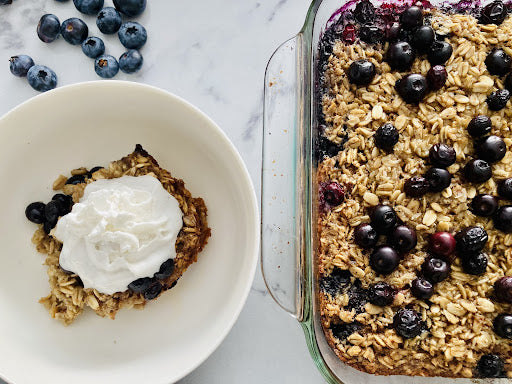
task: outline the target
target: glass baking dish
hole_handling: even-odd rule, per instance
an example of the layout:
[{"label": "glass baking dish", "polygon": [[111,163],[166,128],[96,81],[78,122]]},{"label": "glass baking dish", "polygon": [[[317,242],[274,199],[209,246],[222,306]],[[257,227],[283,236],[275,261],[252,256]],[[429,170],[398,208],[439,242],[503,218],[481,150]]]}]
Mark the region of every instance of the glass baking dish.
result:
[{"label": "glass baking dish", "polygon": [[[328,345],[321,326],[318,306],[316,268],[315,264],[316,232],[311,223],[316,223],[315,200],[314,196],[316,167],[312,148],[318,124],[316,120],[318,104],[315,100],[315,75],[319,40],[325,28],[335,21],[340,9],[353,6],[358,0],[314,0],[310,7],[302,30],[295,36],[281,45],[273,54],[266,68],[264,94],[264,122],[262,188],[262,270],[268,290],[276,302],[299,321],[304,331],[308,347],[315,363],[328,383],[360,384],[370,382],[374,384],[400,384],[405,380],[408,384],[439,383],[512,383],[511,379],[457,379],[396,376],[377,376],[360,372],[342,363]],[[467,0],[431,1],[434,6],[455,5],[470,7],[477,4]],[[382,0],[371,0],[378,7]],[[477,3],[484,5],[491,1],[487,0]]]}]

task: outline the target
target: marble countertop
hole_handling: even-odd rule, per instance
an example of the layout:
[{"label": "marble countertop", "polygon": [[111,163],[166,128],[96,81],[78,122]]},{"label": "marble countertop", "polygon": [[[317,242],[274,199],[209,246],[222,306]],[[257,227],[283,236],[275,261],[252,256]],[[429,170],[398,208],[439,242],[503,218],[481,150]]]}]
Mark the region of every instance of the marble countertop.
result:
[{"label": "marble countertop", "polygon": [[[260,187],[263,76],[266,64],[273,51],[279,44],[297,33],[302,26],[309,4],[309,0],[193,0],[187,1],[149,0],[147,10],[138,20],[148,29],[148,41],[142,50],[145,62],[141,71],[134,75],[119,74],[116,79],[141,82],[162,88],[180,96],[194,104],[216,121],[234,143],[246,163],[257,191]],[[220,347],[195,371],[179,382],[183,384],[278,383],[323,383],[322,379],[308,353],[303,333],[298,323],[275,304],[268,294],[258,269],[247,303],[234,327]],[[44,13],[54,13],[62,20],[75,16],[82,17],[90,27],[90,34],[105,37],[97,31],[94,17],[80,15],[71,2],[61,3],[51,0],[15,0],[11,6],[0,6],[0,57],[4,64],[0,71],[0,115],[37,94],[24,80],[12,76],[8,68],[8,57],[18,54],[28,54],[39,64],[45,64],[55,70],[58,76],[59,86],[97,79],[92,60],[83,55],[80,48],[71,46],[61,39],[49,45],[41,42],[36,36],[36,24]],[[124,50],[115,35],[104,38],[108,52],[118,58]],[[105,0],[105,5],[112,6],[112,0]]]}]

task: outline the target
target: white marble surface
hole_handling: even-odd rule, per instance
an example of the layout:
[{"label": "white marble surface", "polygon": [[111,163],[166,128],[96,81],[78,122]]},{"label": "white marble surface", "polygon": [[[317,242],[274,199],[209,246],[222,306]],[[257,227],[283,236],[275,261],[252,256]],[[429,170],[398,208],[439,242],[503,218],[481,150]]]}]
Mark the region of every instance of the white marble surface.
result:
[{"label": "white marble surface", "polygon": [[[257,192],[260,186],[263,75],[266,63],[272,52],[279,44],[299,31],[309,5],[309,0],[148,0],[148,9],[138,20],[148,29],[148,42],[142,50],[145,62],[141,71],[135,75],[120,74],[115,78],[150,84],[172,92],[195,104],[217,122],[235,144],[247,164]],[[267,293],[259,269],[246,305],[233,329],[219,348],[198,369],[182,380],[181,384],[279,383],[310,384],[323,382],[310,357],[299,324],[276,306]],[[61,39],[49,45],[39,41],[35,32],[38,19],[45,13],[54,13],[62,20],[75,16],[83,17],[89,26],[91,35],[103,36],[97,30],[94,17],[80,16],[71,2],[59,3],[54,0],[15,0],[11,6],[0,6],[0,78],[0,116],[36,94],[25,81],[11,75],[8,68],[8,57],[18,54],[28,54],[38,63],[47,65],[55,70],[59,79],[59,86],[98,79],[93,68],[93,61],[83,55],[79,47],[71,46]],[[116,36],[104,38],[108,52],[117,57],[124,51]],[[106,0],[105,5],[112,5],[111,0]]]}]

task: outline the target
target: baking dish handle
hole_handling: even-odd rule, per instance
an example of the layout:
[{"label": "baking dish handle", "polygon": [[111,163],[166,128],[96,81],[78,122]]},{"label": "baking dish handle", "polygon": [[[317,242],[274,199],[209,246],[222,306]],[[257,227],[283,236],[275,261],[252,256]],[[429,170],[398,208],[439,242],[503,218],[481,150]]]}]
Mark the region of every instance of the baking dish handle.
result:
[{"label": "baking dish handle", "polygon": [[262,247],[261,262],[264,279],[270,294],[279,305],[297,319],[302,322],[304,297],[304,272],[303,268],[301,204],[302,198],[300,177],[301,142],[304,80],[303,75],[303,39],[301,33],[281,45],[273,54],[266,68],[264,94],[264,124],[261,210],[262,208]]}]

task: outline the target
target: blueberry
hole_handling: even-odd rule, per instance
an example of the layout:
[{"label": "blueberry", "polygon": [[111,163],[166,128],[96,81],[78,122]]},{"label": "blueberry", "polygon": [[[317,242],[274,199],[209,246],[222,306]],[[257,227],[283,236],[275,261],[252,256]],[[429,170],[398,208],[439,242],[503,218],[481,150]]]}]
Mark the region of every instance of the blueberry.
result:
[{"label": "blueberry", "polygon": [[88,173],[88,177],[91,178],[93,173],[94,173],[102,169],[103,169],[105,168],[101,166],[97,166],[92,168],[91,168]]},{"label": "blueberry", "polygon": [[362,327],[361,323],[356,322],[352,322],[354,323],[348,323],[332,324],[330,328],[334,337],[341,341],[345,340],[351,335],[356,332],[358,332]]},{"label": "blueberry", "polygon": [[494,288],[495,294],[498,300],[505,303],[512,304],[512,276],[505,276],[495,281]]},{"label": "blueberry", "polygon": [[414,31],[412,39],[412,45],[418,52],[423,53],[427,52],[430,47],[433,43],[435,39],[435,32],[431,26],[424,25],[419,27]]},{"label": "blueberry", "polygon": [[496,334],[501,337],[509,339],[512,339],[512,314],[499,314],[495,319],[493,323],[494,329]]},{"label": "blueberry", "polygon": [[506,154],[507,148],[505,142],[500,137],[493,135],[484,138],[478,141],[476,148],[476,152],[479,158],[484,160],[490,163],[494,163],[500,161]]},{"label": "blueberry", "polygon": [[512,200],[512,178],[506,178],[508,179],[501,180],[498,184],[498,186],[497,191],[500,197],[510,200]]},{"label": "blueberry", "polygon": [[0,0],[0,5],[8,5],[12,4],[12,0]]},{"label": "blueberry", "polygon": [[73,0],[73,2],[77,10],[82,13],[89,15],[96,15],[102,8],[104,4],[104,0]]},{"label": "blueberry", "polygon": [[495,378],[504,376],[504,363],[502,359],[498,356],[493,354],[486,354],[481,357],[477,364],[477,372],[481,378]]},{"label": "blueberry", "polygon": [[427,79],[423,75],[419,74],[410,74],[397,81],[396,86],[395,86],[398,93],[405,102],[411,104],[417,104],[422,101],[428,92],[428,86]]},{"label": "blueberry", "polygon": [[63,209],[58,201],[53,200],[46,204],[44,213],[45,215],[46,221],[51,222],[56,222],[57,220],[61,215],[61,213]]},{"label": "blueberry", "polygon": [[38,224],[42,224],[45,220],[45,204],[41,202],[33,202],[27,206],[25,210],[25,214],[28,220],[34,223]]},{"label": "blueberry", "polygon": [[450,166],[455,163],[456,159],[456,153],[453,147],[443,143],[439,143],[432,146],[429,151],[429,159],[432,165],[441,168],[446,168]]},{"label": "blueberry", "polygon": [[403,11],[400,16],[400,23],[403,28],[407,30],[412,30],[420,26],[423,22],[423,12],[420,7],[415,6],[411,6]]},{"label": "blueberry", "polygon": [[370,259],[370,265],[372,269],[376,272],[380,274],[386,275],[391,273],[398,267],[400,260],[398,253],[392,248],[388,246],[380,246],[371,254]]},{"label": "blueberry", "polygon": [[349,299],[348,303],[345,308],[350,311],[354,310],[356,314],[362,313],[366,310],[364,308],[368,301],[368,290],[363,288],[359,280],[355,280],[353,284],[349,285],[348,289],[346,292]]},{"label": "blueberry", "polygon": [[457,244],[457,248],[460,252],[465,253],[473,253],[481,251],[485,246],[487,242],[488,238],[488,234],[483,228],[476,226],[471,226],[473,227],[468,227],[458,232],[455,237]]},{"label": "blueberry", "polygon": [[486,24],[495,24],[499,25],[504,21],[507,16],[507,8],[501,0],[497,0],[489,4],[482,9],[481,14],[479,19],[479,23]]},{"label": "blueberry", "polygon": [[163,280],[166,279],[171,276],[175,268],[175,263],[173,259],[169,259],[163,263],[160,267],[159,271],[154,274],[154,278],[159,280]]},{"label": "blueberry", "polygon": [[494,227],[499,230],[506,233],[512,233],[512,205],[503,206],[498,209],[493,219]]},{"label": "blueberry", "polygon": [[392,43],[387,50],[386,59],[390,66],[393,70],[404,71],[410,69],[415,58],[415,53],[410,44],[404,41],[399,41],[401,42]]},{"label": "blueberry", "polygon": [[502,49],[494,48],[488,55],[485,60],[485,62],[487,69],[491,75],[502,76],[506,75],[510,71],[512,63],[512,58],[506,53]]},{"label": "blueberry", "polygon": [[56,194],[52,197],[52,201],[55,201],[59,203],[60,207],[60,216],[66,215],[66,214],[70,212],[73,204],[73,201],[71,196],[59,193],[60,194]]},{"label": "blueberry", "polygon": [[431,282],[423,278],[419,277],[414,280],[411,284],[411,292],[413,296],[421,300],[427,300],[431,298],[434,292],[434,288]]},{"label": "blueberry", "polygon": [[419,197],[423,196],[428,192],[430,188],[430,184],[426,178],[419,176],[414,176],[404,182],[404,191],[407,196],[414,197]]},{"label": "blueberry", "polygon": [[34,61],[30,56],[24,55],[16,55],[18,56],[13,56],[9,59],[10,65],[10,70],[12,74],[18,77],[25,77],[32,66],[34,66]]},{"label": "blueberry", "polygon": [[46,14],[41,17],[37,26],[37,34],[40,40],[46,43],[50,43],[54,41],[59,36],[60,32],[60,27],[61,25],[59,20],[56,15],[50,14]]},{"label": "blueberry", "polygon": [[430,89],[434,91],[441,89],[445,85],[448,75],[446,69],[443,65],[436,65],[431,67],[427,73],[426,79]]},{"label": "blueberry", "polygon": [[385,205],[377,205],[371,213],[371,224],[374,229],[380,234],[386,234],[395,228],[398,220],[397,216],[394,210],[391,206]]},{"label": "blueberry", "polygon": [[117,61],[113,56],[109,55],[102,55],[95,59],[95,70],[98,75],[103,78],[112,78],[118,73],[119,69],[119,65]]},{"label": "blueberry", "polygon": [[27,73],[27,78],[28,82],[33,89],[40,92],[45,92],[55,88],[57,84],[57,77],[54,71],[49,68],[45,66],[39,65],[33,65]]},{"label": "blueberry", "polygon": [[424,324],[419,313],[411,309],[399,309],[394,316],[393,321],[393,325],[398,335],[399,335],[406,339],[410,339],[419,336],[425,328]]},{"label": "blueberry", "polygon": [[416,247],[417,241],[417,237],[416,232],[412,229],[404,225],[399,225],[392,231],[388,239],[393,248],[400,253],[406,253],[410,251]]},{"label": "blueberry", "polygon": [[378,232],[370,225],[372,224],[364,223],[358,226],[354,231],[354,239],[356,244],[362,248],[368,249],[373,248],[376,244],[378,240]]},{"label": "blueberry", "polygon": [[132,282],[128,285],[128,289],[129,289],[136,293],[142,293],[148,290],[149,288],[153,283],[153,279],[148,277],[144,277],[146,278],[140,278]]},{"label": "blueberry", "polygon": [[377,44],[382,42],[384,37],[384,31],[378,26],[371,24],[365,24],[360,27],[359,33],[359,37],[361,41],[371,44]]},{"label": "blueberry", "polygon": [[122,54],[119,59],[119,67],[121,71],[128,74],[136,72],[142,67],[143,62],[143,58],[139,51],[132,49]]},{"label": "blueberry", "polygon": [[510,91],[506,89],[501,89],[491,93],[487,98],[486,100],[488,105],[488,108],[493,111],[498,111],[504,108],[509,100],[511,96]]},{"label": "blueberry", "polygon": [[473,137],[478,137],[483,136],[487,134],[491,131],[492,125],[491,119],[487,116],[483,115],[478,115],[472,119],[468,125],[467,129],[469,134]]},{"label": "blueberry", "polygon": [[453,51],[453,47],[448,42],[442,41],[435,41],[431,46],[428,51],[427,56],[428,61],[430,62],[432,66],[437,65],[441,65],[445,63],[449,60],[452,55]]},{"label": "blueberry", "polygon": [[445,168],[440,168],[432,167],[425,172],[425,177],[429,184],[429,190],[432,192],[440,192],[449,187],[451,183],[452,176]]},{"label": "blueberry", "polygon": [[449,259],[454,252],[456,248],[456,241],[453,235],[447,232],[436,232],[430,236],[429,241],[429,251],[433,254],[437,256],[445,259]]},{"label": "blueberry", "polygon": [[112,34],[116,33],[119,29],[122,23],[122,19],[120,14],[115,8],[111,7],[104,7],[98,14],[96,22],[98,28],[102,33],[107,34]]},{"label": "blueberry", "polygon": [[379,282],[374,284],[369,287],[368,296],[369,302],[374,305],[381,306],[388,306],[392,304],[396,293],[395,289],[387,283],[383,282]]},{"label": "blueberry", "polygon": [[461,254],[461,262],[463,270],[468,274],[475,275],[482,275],[487,270],[488,262],[488,256],[484,253],[479,252],[475,253],[471,253]]},{"label": "blueberry", "polygon": [[512,91],[512,73],[509,73],[506,77],[504,82],[504,86],[506,90]]},{"label": "blueberry", "polygon": [[469,161],[464,168],[464,175],[467,180],[473,183],[483,183],[488,180],[492,177],[492,170],[490,165],[484,160],[479,159],[475,159]]},{"label": "blueberry", "polygon": [[126,22],[121,25],[118,34],[118,36],[121,42],[126,48],[131,49],[138,49],[142,47],[146,43],[147,37],[147,33],[145,28],[140,24],[136,22]]},{"label": "blueberry", "polygon": [[367,60],[358,60],[351,63],[347,73],[349,80],[352,84],[359,85],[366,85],[370,84],[375,76],[376,72],[375,65],[371,62]]},{"label": "blueberry", "polygon": [[451,271],[450,265],[445,261],[441,259],[435,258],[428,258],[422,266],[422,270],[424,277],[428,280],[433,283],[438,283],[446,279],[449,275]]},{"label": "blueberry", "polygon": [[78,45],[82,43],[86,39],[88,35],[88,28],[85,22],[78,18],[71,18],[64,21],[61,26],[61,34],[64,39],[69,43],[73,45]]},{"label": "blueberry", "polygon": [[56,226],[57,220],[58,219],[53,219],[55,220],[45,220],[43,224],[43,229],[46,234],[49,234],[52,229]]},{"label": "blueberry", "polygon": [[353,15],[356,20],[360,23],[363,24],[371,22],[375,19],[375,8],[372,3],[368,0],[365,0],[358,2],[354,10]]},{"label": "blueberry", "polygon": [[69,184],[73,185],[80,184],[85,182],[85,176],[83,175],[74,175],[67,179],[65,184]]},{"label": "blueberry", "polygon": [[386,25],[386,26],[384,35],[386,40],[392,42],[396,41],[399,38],[401,30],[398,22],[395,22],[391,23]]},{"label": "blueberry", "polygon": [[374,135],[375,145],[379,148],[386,151],[391,151],[396,143],[398,142],[399,138],[399,133],[392,123],[385,123],[377,129]]},{"label": "blueberry", "polygon": [[322,276],[320,279],[320,287],[324,292],[329,294],[334,297],[335,295],[350,284],[352,274],[346,270],[342,270],[335,266],[330,275],[326,276]]},{"label": "blueberry", "polygon": [[97,37],[88,37],[82,44],[82,50],[85,55],[91,58],[95,58],[99,56],[104,54],[105,50],[105,46],[103,40]]},{"label": "blueberry", "polygon": [[321,161],[325,157],[332,157],[336,156],[339,152],[343,150],[343,144],[337,144],[331,141],[323,136],[319,136],[317,144],[317,152]]},{"label": "blueberry", "polygon": [[162,291],[163,287],[161,283],[158,281],[154,281],[148,289],[144,291],[144,299],[149,300],[151,300],[157,298]]},{"label": "blueberry", "polygon": [[114,0],[114,5],[118,11],[130,17],[134,17],[139,15],[145,10],[146,6],[146,0]]},{"label": "blueberry", "polygon": [[476,215],[482,217],[490,217],[494,215],[498,209],[498,199],[492,195],[486,194],[479,194],[472,199],[471,206],[471,211]]},{"label": "blueberry", "polygon": [[327,184],[323,190],[323,200],[331,206],[335,206],[339,205],[343,202],[345,195],[345,191],[343,187],[339,183],[335,182],[330,182],[332,183]]}]

